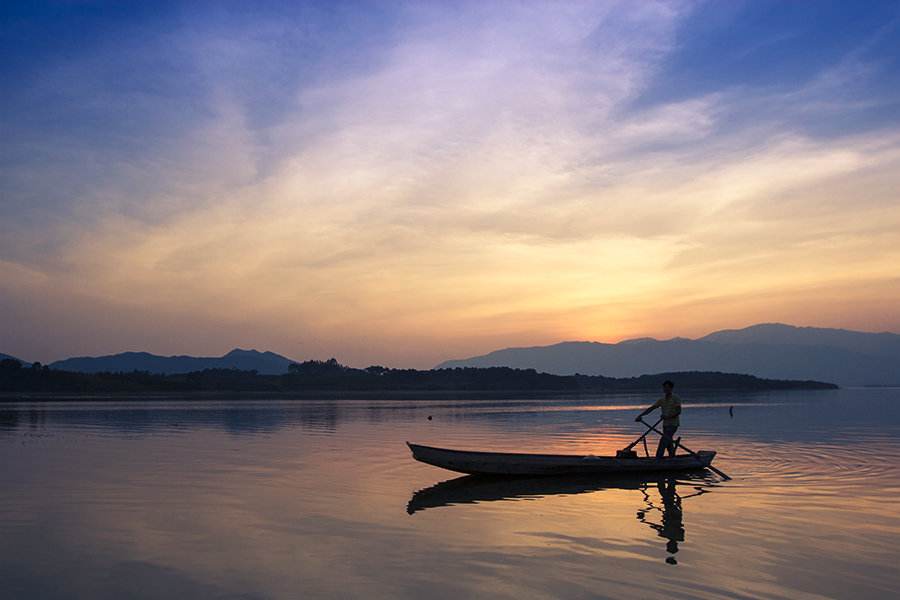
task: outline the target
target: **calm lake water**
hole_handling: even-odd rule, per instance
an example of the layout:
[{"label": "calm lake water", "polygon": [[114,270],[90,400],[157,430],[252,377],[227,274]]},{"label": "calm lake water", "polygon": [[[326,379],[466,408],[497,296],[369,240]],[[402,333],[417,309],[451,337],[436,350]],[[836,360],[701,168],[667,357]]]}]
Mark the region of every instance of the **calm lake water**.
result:
[{"label": "calm lake water", "polygon": [[651,397],[625,396],[536,401],[169,401],[0,404],[0,597],[7,598],[568,598],[886,598],[900,591],[900,388],[698,396],[682,392],[686,405],[681,433],[691,449],[718,449],[716,464],[735,479],[723,483],[713,476],[595,481],[557,479],[501,483],[466,478],[412,461],[404,441],[465,448],[571,453],[611,453],[641,433],[632,417]]}]

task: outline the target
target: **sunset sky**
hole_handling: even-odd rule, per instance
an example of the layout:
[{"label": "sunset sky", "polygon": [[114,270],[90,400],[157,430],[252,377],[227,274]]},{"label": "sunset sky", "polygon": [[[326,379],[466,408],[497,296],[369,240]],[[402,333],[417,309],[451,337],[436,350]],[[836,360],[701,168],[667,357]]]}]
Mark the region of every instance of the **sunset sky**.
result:
[{"label": "sunset sky", "polygon": [[11,3],[3,7],[0,48],[0,351],[33,361],[140,349],[162,354],[222,354],[234,346],[269,349],[297,359],[335,357],[348,364],[422,367],[511,345],[536,345],[560,341],[689,336],[762,322],[900,331],[900,2],[634,2],[533,2],[283,2]]}]

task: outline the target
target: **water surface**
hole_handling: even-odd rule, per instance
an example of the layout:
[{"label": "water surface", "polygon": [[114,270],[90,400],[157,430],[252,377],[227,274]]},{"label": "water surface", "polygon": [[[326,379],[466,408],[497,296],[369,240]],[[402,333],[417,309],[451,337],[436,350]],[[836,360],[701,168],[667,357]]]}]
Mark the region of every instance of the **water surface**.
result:
[{"label": "water surface", "polygon": [[629,443],[640,431],[632,419],[646,397],[626,396],[514,401],[193,401],[0,403],[0,475],[0,598],[295,598],[299,597],[362,598],[885,598],[900,590],[900,389],[849,389],[836,391],[684,396],[686,405],[681,432],[690,448],[718,450],[717,465],[735,478],[725,483],[712,476],[682,475],[677,478],[560,479],[501,482],[466,478],[412,461],[403,441],[476,449],[605,454]]}]

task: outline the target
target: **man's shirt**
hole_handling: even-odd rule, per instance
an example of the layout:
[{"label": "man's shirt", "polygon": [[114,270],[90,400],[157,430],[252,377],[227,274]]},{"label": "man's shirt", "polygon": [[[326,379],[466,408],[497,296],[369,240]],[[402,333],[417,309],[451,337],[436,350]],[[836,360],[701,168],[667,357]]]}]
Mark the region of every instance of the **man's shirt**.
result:
[{"label": "man's shirt", "polygon": [[677,427],[680,425],[679,416],[681,409],[682,403],[680,398],[674,394],[669,397],[662,397],[654,403],[653,408],[660,408],[662,413],[663,421],[664,426],[672,426]]}]

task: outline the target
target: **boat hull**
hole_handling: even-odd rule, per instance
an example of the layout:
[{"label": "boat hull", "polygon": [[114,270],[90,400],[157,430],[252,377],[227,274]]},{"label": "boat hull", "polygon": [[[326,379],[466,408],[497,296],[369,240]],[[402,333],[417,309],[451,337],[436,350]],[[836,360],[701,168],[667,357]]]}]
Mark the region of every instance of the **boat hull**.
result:
[{"label": "boat hull", "polygon": [[452,450],[407,443],[415,460],[431,465],[464,474],[524,476],[580,475],[646,472],[669,472],[702,469],[710,466],[716,453],[712,451],[700,451],[695,455],[681,455],[659,459],[652,457],[626,458],[583,455],[526,454]]}]

